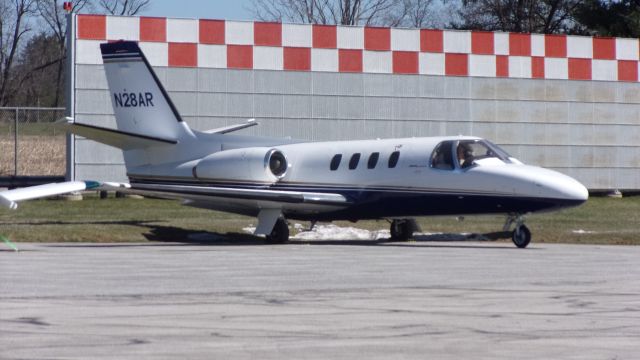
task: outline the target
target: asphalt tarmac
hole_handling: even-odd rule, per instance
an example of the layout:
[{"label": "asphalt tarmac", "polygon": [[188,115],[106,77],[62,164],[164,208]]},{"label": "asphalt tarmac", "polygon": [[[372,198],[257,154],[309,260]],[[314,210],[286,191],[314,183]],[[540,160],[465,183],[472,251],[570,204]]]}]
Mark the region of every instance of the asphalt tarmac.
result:
[{"label": "asphalt tarmac", "polygon": [[320,241],[285,245],[215,242],[204,244],[157,243],[132,244],[18,244],[22,252],[15,253],[4,247],[0,250],[0,358],[5,359],[426,359],[638,359],[640,355],[640,247],[533,244],[526,250],[517,249],[510,243],[466,242],[431,242],[388,243],[372,241]]}]

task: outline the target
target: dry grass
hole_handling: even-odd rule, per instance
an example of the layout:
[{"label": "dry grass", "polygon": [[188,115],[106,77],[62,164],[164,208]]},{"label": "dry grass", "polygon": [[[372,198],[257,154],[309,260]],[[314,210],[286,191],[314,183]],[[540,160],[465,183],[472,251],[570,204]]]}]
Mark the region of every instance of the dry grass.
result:
[{"label": "dry grass", "polygon": [[[189,235],[205,233],[224,234],[231,243],[259,239],[243,233],[242,228],[256,223],[256,219],[242,216],[181,206],[179,201],[148,199],[113,199],[101,200],[94,196],[86,196],[84,201],[73,202],[56,200],[27,201],[21,204],[17,212],[0,208],[0,234],[18,242],[63,241],[100,242],[189,241]],[[528,218],[527,225],[531,228],[534,243],[566,243],[640,245],[640,196],[618,199],[592,197],[584,206],[553,213],[533,215]],[[504,221],[503,216],[471,216],[460,222],[453,217],[419,218],[419,222],[424,232],[441,232],[449,234],[494,232],[500,230]],[[387,221],[362,221],[357,223],[337,222],[341,226],[351,226],[372,230],[389,229]]]},{"label": "dry grass", "polygon": [[[66,139],[64,135],[53,136],[35,135],[25,135],[19,136],[18,143],[18,175],[27,175],[31,176],[46,175],[64,175],[66,170]],[[0,140],[0,176],[10,176],[14,175],[14,141],[13,137],[2,137]]]}]

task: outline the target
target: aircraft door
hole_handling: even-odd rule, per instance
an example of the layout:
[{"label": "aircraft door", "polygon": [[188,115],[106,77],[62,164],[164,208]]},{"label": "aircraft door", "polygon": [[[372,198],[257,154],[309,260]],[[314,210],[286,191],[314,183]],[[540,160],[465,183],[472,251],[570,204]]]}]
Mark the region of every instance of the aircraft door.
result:
[{"label": "aircraft door", "polygon": [[453,150],[454,142],[452,141],[444,141],[436,146],[431,157],[431,168],[442,170],[454,170]]},{"label": "aircraft door", "polygon": [[440,143],[435,147],[431,156],[431,160],[430,167],[432,171],[429,174],[429,186],[436,188],[453,190],[463,188],[468,180],[468,175],[461,166],[457,156],[459,141],[449,140]]}]

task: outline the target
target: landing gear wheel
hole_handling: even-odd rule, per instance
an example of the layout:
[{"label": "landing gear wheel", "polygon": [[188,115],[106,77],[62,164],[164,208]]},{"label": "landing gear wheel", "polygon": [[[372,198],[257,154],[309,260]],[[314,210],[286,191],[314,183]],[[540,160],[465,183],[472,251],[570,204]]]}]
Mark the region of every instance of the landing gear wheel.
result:
[{"label": "landing gear wheel", "polygon": [[269,244],[283,244],[289,241],[289,230],[287,221],[283,218],[279,218],[276,222],[272,231],[266,238],[265,242]]},{"label": "landing gear wheel", "polygon": [[512,236],[512,240],[515,245],[519,248],[526,248],[531,240],[531,233],[529,229],[524,225],[519,225],[514,229]]},{"label": "landing gear wheel", "polygon": [[391,239],[395,241],[406,241],[410,239],[413,235],[413,226],[411,221],[403,220],[393,220],[390,227]]}]

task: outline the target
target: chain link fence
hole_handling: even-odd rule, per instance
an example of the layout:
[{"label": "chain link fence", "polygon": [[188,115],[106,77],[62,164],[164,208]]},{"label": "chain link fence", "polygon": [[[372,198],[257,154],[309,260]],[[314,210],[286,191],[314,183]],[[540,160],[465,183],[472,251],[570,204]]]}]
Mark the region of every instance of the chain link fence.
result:
[{"label": "chain link fence", "polygon": [[66,131],[54,123],[64,117],[65,108],[28,108],[0,107],[0,177],[23,176],[64,176],[66,171]]}]

